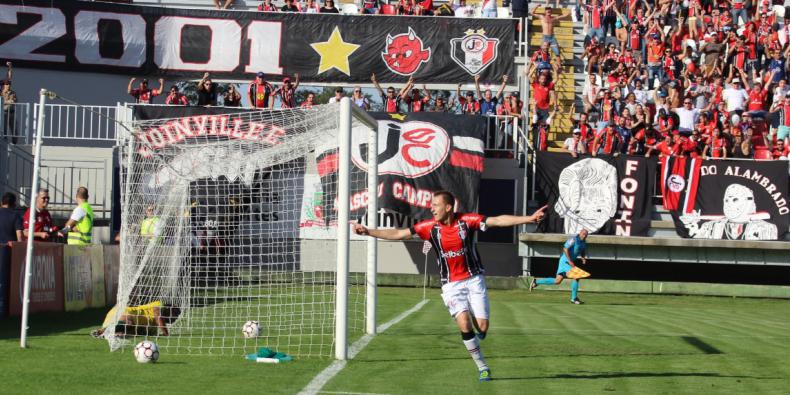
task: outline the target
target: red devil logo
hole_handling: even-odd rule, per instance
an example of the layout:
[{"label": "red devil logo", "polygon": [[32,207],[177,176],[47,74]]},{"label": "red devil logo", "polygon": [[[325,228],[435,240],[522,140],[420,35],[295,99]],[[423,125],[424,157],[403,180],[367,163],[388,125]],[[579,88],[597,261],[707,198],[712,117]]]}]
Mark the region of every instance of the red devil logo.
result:
[{"label": "red devil logo", "polygon": [[422,39],[416,35],[414,31],[409,26],[408,33],[404,33],[393,36],[387,35],[385,51],[381,53],[382,58],[389,69],[393,72],[400,75],[409,76],[413,74],[417,71],[421,64],[429,61],[431,54],[431,47],[425,48],[424,49]]}]

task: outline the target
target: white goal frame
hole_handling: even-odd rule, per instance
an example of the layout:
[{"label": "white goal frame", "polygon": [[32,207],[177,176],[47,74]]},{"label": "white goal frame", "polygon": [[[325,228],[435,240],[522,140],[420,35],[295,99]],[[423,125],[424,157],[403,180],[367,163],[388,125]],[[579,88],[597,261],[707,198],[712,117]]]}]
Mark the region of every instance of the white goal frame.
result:
[{"label": "white goal frame", "polygon": [[[352,124],[352,116],[369,127],[368,148],[368,227],[373,228],[377,227],[377,189],[378,181],[377,158],[378,122],[353,103],[347,96],[340,100],[339,140],[338,161],[339,166],[338,195],[338,209],[336,289],[336,301],[335,358],[339,360],[346,360],[348,356],[347,316],[348,308],[348,294],[350,231],[349,217],[350,201],[351,140]],[[371,335],[376,333],[377,239],[370,236],[367,240],[366,311],[366,332]]]}]

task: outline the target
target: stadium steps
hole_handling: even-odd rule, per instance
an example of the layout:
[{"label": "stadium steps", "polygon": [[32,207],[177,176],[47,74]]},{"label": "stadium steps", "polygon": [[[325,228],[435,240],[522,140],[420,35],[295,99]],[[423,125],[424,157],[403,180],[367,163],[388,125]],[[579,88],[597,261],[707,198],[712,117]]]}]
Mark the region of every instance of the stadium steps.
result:
[{"label": "stadium steps", "polygon": [[[563,70],[559,77],[555,80],[555,88],[560,108],[553,119],[549,136],[549,148],[560,148],[564,139],[568,137],[573,127],[573,113],[571,109],[580,107],[580,89],[581,85],[578,80],[578,76],[583,72],[583,64],[581,60],[581,52],[578,52],[581,23],[572,21],[572,15],[574,4],[568,1],[560,1],[562,12],[558,17],[559,23],[555,28],[554,33],[560,47]],[[542,27],[540,19],[534,15],[541,15],[545,10],[542,5],[533,8],[531,12],[530,28],[528,41],[531,53],[539,48],[543,41],[542,32]]]}]

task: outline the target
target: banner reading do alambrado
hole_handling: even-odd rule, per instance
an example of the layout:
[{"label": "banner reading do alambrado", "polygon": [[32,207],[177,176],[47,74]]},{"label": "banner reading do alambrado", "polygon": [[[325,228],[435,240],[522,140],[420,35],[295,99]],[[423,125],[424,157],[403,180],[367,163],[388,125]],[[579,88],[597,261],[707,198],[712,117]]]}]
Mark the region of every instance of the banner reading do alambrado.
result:
[{"label": "banner reading do alambrado", "polygon": [[272,77],[299,73],[304,81],[327,82],[369,82],[372,72],[383,82],[400,81],[413,77],[418,81],[457,83],[472,80],[474,75],[480,75],[483,80],[497,80],[504,74],[513,75],[514,20],[422,17],[354,16],[326,14],[272,13],[183,9],[133,6],[96,2],[54,2],[46,0],[0,0],[0,57],[23,67],[135,75],[161,75],[184,78],[198,78],[208,71],[217,79],[252,79],[258,71]]},{"label": "banner reading do alambrado", "polygon": [[788,194],[788,161],[744,161],[706,160],[699,163],[690,160],[680,163],[675,160],[663,164],[662,179],[665,194],[677,194],[677,203],[671,207],[677,233],[682,237],[705,239],[751,240],[782,240],[790,225],[790,210]]}]

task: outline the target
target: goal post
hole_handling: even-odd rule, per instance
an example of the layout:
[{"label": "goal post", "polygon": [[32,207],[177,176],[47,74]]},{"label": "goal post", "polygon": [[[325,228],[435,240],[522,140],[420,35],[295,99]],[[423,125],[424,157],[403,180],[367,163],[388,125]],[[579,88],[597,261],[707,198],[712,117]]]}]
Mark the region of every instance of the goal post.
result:
[{"label": "goal post", "polygon": [[[228,113],[217,109],[175,108],[176,118],[136,119],[122,155],[122,188],[121,263],[116,310],[107,318],[104,335],[113,350],[143,338],[158,336],[156,341],[165,353],[238,355],[266,347],[297,356],[348,358],[348,343],[358,337],[375,331],[376,244],[352,234],[350,224],[368,214],[368,226],[376,226],[376,121],[346,98],[339,103],[305,108]],[[155,322],[137,322],[124,312],[156,309],[165,327]],[[249,320],[260,321],[260,338],[243,338],[240,327]]]}]

